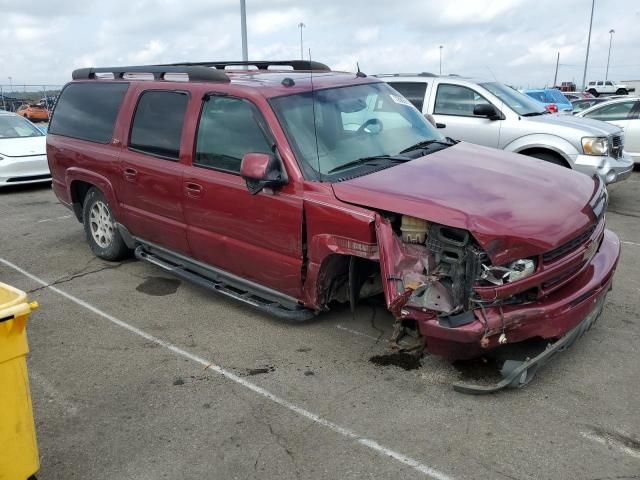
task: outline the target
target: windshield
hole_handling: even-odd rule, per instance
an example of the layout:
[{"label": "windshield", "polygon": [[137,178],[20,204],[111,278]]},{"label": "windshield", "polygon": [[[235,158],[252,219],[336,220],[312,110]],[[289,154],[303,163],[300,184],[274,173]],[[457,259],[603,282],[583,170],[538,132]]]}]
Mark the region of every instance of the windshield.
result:
[{"label": "windshield", "polygon": [[0,115],[0,138],[15,138],[30,137],[43,136],[44,134],[36,127],[25,119],[16,115]]},{"label": "windshield", "polygon": [[398,155],[401,151],[420,142],[432,140],[445,141],[443,137],[410,102],[383,82],[319,90],[312,93],[307,92],[274,98],[271,103],[279,119],[305,173],[315,178],[328,180],[335,179],[331,174],[345,166],[344,171],[358,168],[371,170],[371,166],[366,164],[345,165],[362,158]]},{"label": "windshield", "polygon": [[533,113],[545,113],[544,107],[526,95],[519,92],[510,87],[497,82],[488,82],[479,84],[497,97],[519,115],[525,115]]}]

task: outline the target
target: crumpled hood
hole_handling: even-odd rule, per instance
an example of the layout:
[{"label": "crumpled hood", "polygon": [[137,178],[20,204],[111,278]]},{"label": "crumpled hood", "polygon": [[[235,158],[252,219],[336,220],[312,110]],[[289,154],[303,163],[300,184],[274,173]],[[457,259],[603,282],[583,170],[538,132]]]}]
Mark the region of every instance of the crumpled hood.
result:
[{"label": "crumpled hood", "polygon": [[46,136],[12,138],[0,138],[0,155],[10,157],[17,157],[35,155],[46,155]]},{"label": "crumpled hood", "polygon": [[491,258],[494,264],[500,265],[516,259],[540,254],[557,247],[578,235],[594,222],[595,217],[589,203],[595,192],[596,182],[586,175],[533,158],[461,142],[456,145],[426,156],[372,174],[333,184],[334,195],[342,201],[379,210],[403,214],[450,226],[469,230]]},{"label": "crumpled hood", "polygon": [[603,121],[586,118],[578,117],[571,115],[558,115],[546,114],[541,116],[529,117],[522,117],[529,121],[539,123],[553,127],[563,127],[576,128],[582,130],[586,136],[607,136],[621,132],[620,127]]}]

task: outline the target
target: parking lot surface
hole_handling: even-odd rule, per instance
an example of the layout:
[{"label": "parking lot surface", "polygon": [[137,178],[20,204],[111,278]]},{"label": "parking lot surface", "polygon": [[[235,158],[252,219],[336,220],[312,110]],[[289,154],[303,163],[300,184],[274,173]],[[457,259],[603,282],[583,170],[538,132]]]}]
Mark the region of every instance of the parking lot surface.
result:
[{"label": "parking lot surface", "polygon": [[133,260],[110,264],[94,257],[87,246],[81,225],[56,199],[49,187],[26,187],[0,191],[1,238],[0,280],[24,290],[41,305],[28,324],[30,347],[29,368],[42,466],[39,479],[376,479],[422,478],[457,479],[640,479],[640,390],[637,367],[640,363],[640,172],[628,181],[611,188],[608,224],[622,240],[622,258],[602,317],[582,339],[544,368],[527,388],[474,398],[453,392],[450,384],[472,374],[437,357],[425,357],[419,369],[406,371],[394,366],[379,367],[370,362],[370,356],[384,353],[392,322],[390,314],[375,305],[361,305],[353,317],[347,309],[329,312],[304,325],[293,325],[274,319],[184,282],[151,265]]}]

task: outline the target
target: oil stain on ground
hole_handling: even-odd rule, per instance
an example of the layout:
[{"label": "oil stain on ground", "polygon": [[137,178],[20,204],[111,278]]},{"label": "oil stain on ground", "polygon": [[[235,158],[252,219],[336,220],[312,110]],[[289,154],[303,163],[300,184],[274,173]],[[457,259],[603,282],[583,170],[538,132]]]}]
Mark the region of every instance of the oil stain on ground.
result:
[{"label": "oil stain on ground", "polygon": [[381,355],[372,356],[369,361],[380,366],[388,366],[390,365],[397,366],[406,370],[411,370],[418,369],[421,365],[420,358],[417,356],[412,354],[401,352],[396,353],[392,353]]},{"label": "oil stain on ground", "polygon": [[147,277],[145,281],[140,284],[136,287],[137,291],[153,296],[163,296],[176,293],[177,290],[181,283],[181,281],[177,279],[160,277]]}]

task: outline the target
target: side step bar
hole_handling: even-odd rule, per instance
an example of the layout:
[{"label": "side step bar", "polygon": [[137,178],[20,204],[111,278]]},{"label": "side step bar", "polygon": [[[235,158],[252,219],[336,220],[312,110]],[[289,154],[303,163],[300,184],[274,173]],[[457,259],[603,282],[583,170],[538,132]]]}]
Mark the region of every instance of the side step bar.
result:
[{"label": "side step bar", "polygon": [[209,290],[241,302],[258,310],[288,321],[301,322],[309,320],[315,317],[314,311],[301,306],[290,308],[278,302],[265,299],[250,291],[231,286],[220,279],[214,280],[203,275],[189,270],[187,266],[174,263],[151,252],[147,251],[143,245],[139,245],[135,249],[136,258],[153,264],[175,275]]}]

